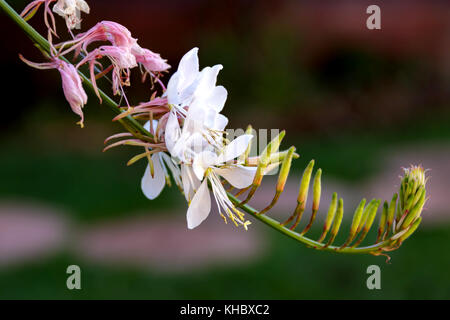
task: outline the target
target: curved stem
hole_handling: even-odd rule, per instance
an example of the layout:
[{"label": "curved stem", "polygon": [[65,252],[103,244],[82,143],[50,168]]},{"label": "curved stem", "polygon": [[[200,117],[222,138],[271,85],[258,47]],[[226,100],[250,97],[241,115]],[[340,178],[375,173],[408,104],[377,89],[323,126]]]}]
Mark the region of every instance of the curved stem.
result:
[{"label": "curved stem", "polygon": [[[279,222],[263,214],[259,214],[257,210],[248,205],[244,205],[240,207],[240,208],[265,224],[269,226],[283,234],[308,246],[309,247],[321,250],[341,253],[360,254],[365,254],[374,252],[390,243],[392,240],[387,240],[370,246],[354,248],[350,247],[342,248],[335,246],[331,246],[325,247],[326,244],[320,243],[316,241],[306,237],[290,229],[285,227]],[[228,193],[228,196],[233,203],[237,205],[242,202],[230,193]]]},{"label": "curved stem", "polygon": [[[258,211],[248,205],[242,205],[241,209],[250,214],[255,218],[283,234],[309,247],[326,251],[357,254],[371,253],[375,252],[390,243],[392,240],[386,240],[371,246],[355,248],[350,247],[342,248],[331,246],[325,247],[325,244],[313,240],[303,236],[296,232],[284,227],[277,221],[263,214],[258,214]],[[33,42],[41,47],[45,52],[50,53],[50,46],[48,41],[43,37],[29,24],[4,0],[0,0],[0,6],[7,15],[30,37]],[[120,119],[119,122],[128,130],[133,130],[135,135],[142,135],[152,137],[150,133],[142,127],[140,123],[129,115]],[[106,94],[103,91],[99,90],[100,95],[103,100],[116,115],[123,113],[118,104]],[[84,83],[94,92],[94,87],[90,80],[80,71],[78,71]],[[240,200],[228,192],[228,196],[234,204],[239,204]],[[63,56],[59,58],[69,63]]]}]

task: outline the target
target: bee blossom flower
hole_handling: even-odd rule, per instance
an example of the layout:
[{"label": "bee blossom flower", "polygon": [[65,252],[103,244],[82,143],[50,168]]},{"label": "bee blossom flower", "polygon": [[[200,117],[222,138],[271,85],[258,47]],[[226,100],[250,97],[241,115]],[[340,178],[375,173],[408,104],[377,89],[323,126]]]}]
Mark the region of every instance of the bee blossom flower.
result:
[{"label": "bee blossom flower", "polygon": [[[124,26],[112,21],[101,21],[93,27],[87,31],[83,33],[78,34],[75,39],[64,43],[61,45],[65,46],[69,45],[74,47],[81,48],[85,51],[87,51],[87,47],[91,44],[95,42],[108,42],[114,46],[130,48],[137,44],[137,39],[133,38],[130,31]],[[73,50],[72,48],[68,50]]]},{"label": "bee blossom flower", "polygon": [[[190,139],[194,132],[191,127],[186,124],[190,122],[196,126],[195,131],[199,134],[207,138],[209,144],[215,141],[215,132],[223,130],[228,122],[228,118],[218,113],[223,109],[227,96],[227,92],[225,88],[221,86],[216,86],[217,76],[222,67],[220,64],[213,67],[206,67],[201,72],[199,71],[198,48],[193,48],[182,57],[179,64],[178,69],[169,80],[165,96],[168,100],[168,104],[172,108],[167,121],[165,138],[168,150],[171,152],[172,156],[179,156],[180,151],[176,151],[176,145],[184,144],[186,139]],[[186,119],[183,129],[179,126],[178,115]],[[186,118],[189,112],[191,115],[191,122]],[[187,106],[189,111],[186,111]]]},{"label": "bee blossom flower", "polygon": [[99,62],[96,60],[106,57],[110,60],[113,68],[113,91],[114,95],[122,93],[122,89],[123,85],[129,85],[130,74],[130,70],[138,65],[134,56],[126,47],[106,46],[102,46],[92,51],[83,59],[78,63],[77,68],[86,63],[89,63],[90,67],[91,80],[94,86],[95,92],[100,99],[100,97],[96,83],[96,77],[94,71],[94,66]]},{"label": "bee blossom flower", "polygon": [[253,136],[251,135],[242,135],[223,148],[219,154],[209,151],[204,151],[195,156],[192,166],[193,171],[197,179],[202,182],[191,202],[187,214],[188,229],[193,229],[199,225],[206,219],[210,212],[211,208],[211,200],[208,187],[208,182],[210,183],[213,195],[220,213],[226,222],[226,217],[230,218],[236,225],[243,225],[246,230],[249,222],[244,220],[243,213],[236,209],[228,197],[219,177],[223,178],[227,181],[234,187],[241,189],[245,188],[252,184],[256,169],[255,167],[245,167],[237,163],[227,163],[243,154]]},{"label": "bee blossom flower", "polygon": [[79,15],[81,11],[89,15],[90,9],[87,3],[83,0],[59,0],[53,7],[53,12],[59,15],[65,19],[67,27],[71,30],[77,27],[81,22]]},{"label": "bee blossom flower", "polygon": [[71,107],[73,112],[81,117],[81,119],[78,123],[82,128],[84,125],[84,117],[82,109],[87,102],[88,98],[82,86],[82,82],[77,70],[72,64],[67,63],[64,61],[56,58],[52,61],[48,63],[34,63],[29,61],[20,55],[20,59],[30,66],[39,69],[56,69],[61,73],[63,91],[66,99],[69,103]]}]

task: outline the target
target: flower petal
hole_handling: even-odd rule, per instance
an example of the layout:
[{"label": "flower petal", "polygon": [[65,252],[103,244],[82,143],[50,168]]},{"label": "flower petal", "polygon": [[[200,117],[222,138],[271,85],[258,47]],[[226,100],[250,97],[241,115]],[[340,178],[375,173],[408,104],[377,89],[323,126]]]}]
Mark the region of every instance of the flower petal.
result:
[{"label": "flower petal", "polygon": [[163,96],[168,98],[168,104],[172,104],[176,105],[179,104],[178,90],[178,86],[180,79],[180,74],[179,72],[175,72],[169,80],[167,87],[167,89],[164,94]]},{"label": "flower petal", "polygon": [[169,115],[165,130],[165,138],[166,146],[168,150],[171,154],[172,156],[177,156],[173,154],[172,154],[173,150],[174,147],[181,134],[181,129],[178,122],[178,118],[175,112],[171,112]]},{"label": "flower petal", "polygon": [[212,128],[213,130],[224,131],[225,127],[227,126],[228,122],[229,121],[227,117],[221,114],[218,114],[215,120],[214,125]]},{"label": "flower petal", "polygon": [[224,163],[233,159],[234,159],[244,153],[250,141],[253,137],[254,136],[249,134],[245,134],[240,136],[235,139],[229,144],[226,146],[219,158],[219,163]]},{"label": "flower petal", "polygon": [[196,92],[196,97],[208,97],[212,93],[211,92],[215,87],[217,80],[217,76],[219,72],[223,69],[223,66],[219,64],[212,67],[205,67],[200,73],[200,77],[198,86]]},{"label": "flower petal", "polygon": [[195,47],[189,51],[184,55],[180,61],[178,68],[178,72],[180,73],[180,83],[183,88],[178,87],[179,91],[185,88],[190,84],[197,78],[199,71],[198,49],[199,48]]},{"label": "flower petal", "polygon": [[205,172],[207,168],[217,163],[218,158],[216,154],[210,151],[203,151],[195,156],[193,162],[192,167],[194,172],[196,176],[199,180],[202,180]]},{"label": "flower petal", "polygon": [[227,91],[223,86],[217,86],[211,90],[211,92],[207,102],[209,107],[213,108],[216,112],[221,112],[224,106],[227,99],[228,92]]},{"label": "flower petal", "polygon": [[156,198],[160,194],[163,189],[165,185],[165,175],[163,170],[161,166],[159,155],[156,154],[152,156],[152,160],[154,165],[154,178],[151,174],[150,165],[148,165],[146,169],[143,177],[141,181],[141,187],[144,194],[148,199],[152,200]]},{"label": "flower petal", "polygon": [[196,193],[188,209],[187,214],[187,224],[189,229],[193,229],[202,223],[206,219],[210,212],[211,208],[211,200],[209,192],[208,187],[207,179],[205,179]]},{"label": "flower petal", "polygon": [[192,199],[195,194],[195,192],[199,187],[201,183],[195,176],[190,166],[182,164],[181,167],[181,176],[185,197],[188,202],[192,200]]},{"label": "flower petal", "polygon": [[220,168],[214,169],[214,172],[221,176],[225,179],[234,187],[240,189],[246,188],[252,184],[256,171],[256,167],[246,167],[238,165],[232,167]]}]

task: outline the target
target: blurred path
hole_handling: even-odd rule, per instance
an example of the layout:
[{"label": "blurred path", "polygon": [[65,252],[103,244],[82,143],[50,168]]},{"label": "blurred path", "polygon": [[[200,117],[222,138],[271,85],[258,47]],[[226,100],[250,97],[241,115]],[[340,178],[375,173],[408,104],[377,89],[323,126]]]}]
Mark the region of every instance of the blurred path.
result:
[{"label": "blurred path", "polygon": [[68,235],[69,226],[64,213],[53,208],[29,202],[25,203],[17,201],[8,201],[0,204],[0,267],[15,263],[20,263],[30,261],[35,259],[38,260],[57,252],[65,246]]},{"label": "blurred path", "polygon": [[264,239],[259,232],[247,232],[230,225],[225,225],[218,214],[215,220],[211,211],[210,217],[199,227],[193,230],[188,230],[186,226],[185,213],[182,208],[179,212],[137,217],[133,217],[126,220],[109,222],[90,227],[80,232],[77,239],[74,243],[76,253],[82,257],[95,262],[119,265],[135,266],[156,269],[160,271],[178,272],[214,266],[220,266],[245,263],[261,256],[264,247]]}]

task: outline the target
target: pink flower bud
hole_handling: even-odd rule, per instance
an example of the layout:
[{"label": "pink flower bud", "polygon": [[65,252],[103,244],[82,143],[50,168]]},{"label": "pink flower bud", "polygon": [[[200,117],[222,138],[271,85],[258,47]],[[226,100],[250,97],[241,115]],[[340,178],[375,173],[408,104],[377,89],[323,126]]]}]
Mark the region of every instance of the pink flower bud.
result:
[{"label": "pink flower bud", "polygon": [[111,45],[121,47],[126,47],[130,48],[137,43],[137,39],[133,38],[130,31],[125,27],[115,22],[109,21],[103,21],[98,23],[93,27],[86,32],[80,34],[76,36],[75,40],[67,42],[67,44],[73,44],[80,45],[84,51],[87,51],[87,48],[91,43],[101,41],[107,41],[111,43]]},{"label": "pink flower bud", "polygon": [[62,78],[62,83],[63,89],[65,96],[71,107],[74,113],[78,114],[81,118],[79,123],[81,127],[83,127],[84,117],[82,109],[87,102],[88,98],[82,86],[81,80],[76,69],[73,65],[60,60],[58,68]]},{"label": "pink flower bud", "polygon": [[161,58],[160,54],[155,53],[148,49],[142,48],[136,44],[131,49],[132,54],[136,57],[136,61],[142,65],[145,69],[149,73],[166,71],[171,66],[166,62],[167,60]]},{"label": "pink flower bud", "polygon": [[88,98],[82,86],[82,82],[77,70],[73,65],[65,62],[65,61],[55,58],[51,62],[45,63],[35,63],[30,61],[19,55],[20,59],[30,66],[41,70],[46,69],[57,69],[60,73],[62,80],[62,85],[64,94],[66,99],[69,103],[71,107],[73,112],[81,117],[81,119],[78,123],[83,128],[84,117],[82,109],[87,102]]}]

